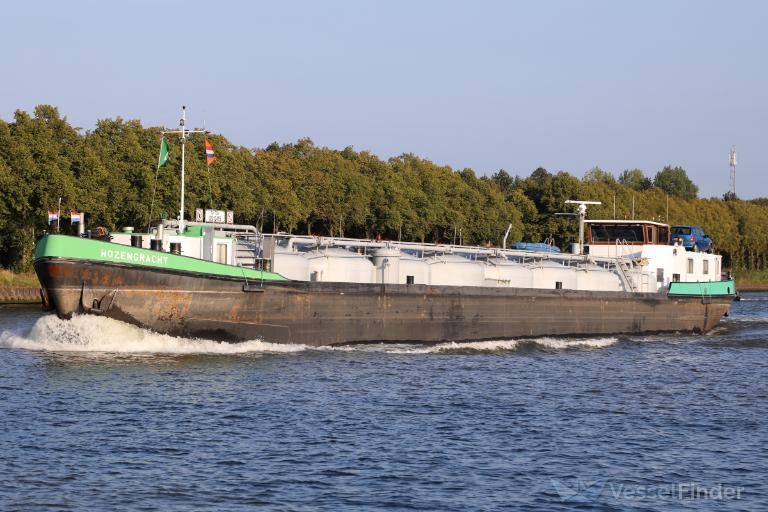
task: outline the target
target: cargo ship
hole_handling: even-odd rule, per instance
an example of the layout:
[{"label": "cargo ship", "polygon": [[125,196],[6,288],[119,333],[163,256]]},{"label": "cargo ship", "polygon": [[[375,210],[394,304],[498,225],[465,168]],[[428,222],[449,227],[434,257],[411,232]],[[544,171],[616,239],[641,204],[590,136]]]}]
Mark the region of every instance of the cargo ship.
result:
[{"label": "cargo ship", "polygon": [[[263,233],[249,225],[235,225],[224,211],[206,219],[204,211],[193,223],[184,219],[183,161],[179,219],[159,221],[142,232],[126,229],[99,237],[46,234],[37,244],[34,264],[45,305],[64,319],[77,314],[102,315],[166,334],[234,342],[253,339],[318,346],[356,343],[453,342],[526,337],[675,332],[703,333],[713,329],[728,312],[736,293],[734,280],[721,277],[721,255],[691,251],[670,243],[670,225],[653,221],[586,220],[587,201],[571,201],[578,205],[579,240],[568,253],[539,246],[505,247],[489,247]],[[187,133],[181,120],[182,149]]]}]

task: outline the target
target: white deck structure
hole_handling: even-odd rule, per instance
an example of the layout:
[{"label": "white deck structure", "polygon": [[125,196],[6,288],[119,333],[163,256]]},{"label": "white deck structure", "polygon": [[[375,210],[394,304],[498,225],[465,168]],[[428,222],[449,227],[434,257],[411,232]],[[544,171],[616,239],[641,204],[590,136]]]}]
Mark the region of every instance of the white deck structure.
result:
[{"label": "white deck structure", "polygon": [[[721,255],[690,252],[681,247],[669,245],[669,225],[647,221],[586,221],[588,239],[582,254],[570,254],[463,246],[282,235],[264,235],[266,241],[275,245],[272,270],[292,279],[314,281],[336,281],[372,283],[505,287],[556,289],[655,292],[665,289],[672,281],[703,282],[720,280]],[[618,234],[631,238],[611,238]]]},{"label": "white deck structure", "polygon": [[[583,244],[574,244],[574,249],[581,254],[517,250],[488,247],[368,240],[345,238],[302,236],[286,234],[260,234],[253,226],[209,225],[187,222],[185,235],[180,235],[175,221],[167,221],[133,241],[149,248],[151,239],[162,240],[162,250],[169,251],[172,243],[180,244],[181,255],[233,265],[269,268],[289,279],[303,281],[498,287],[602,291],[657,292],[665,290],[671,281],[700,282],[720,280],[721,255],[691,252],[669,243],[669,225],[647,221],[590,220],[585,222],[586,239]],[[113,233],[113,242],[130,245],[133,233]]]}]

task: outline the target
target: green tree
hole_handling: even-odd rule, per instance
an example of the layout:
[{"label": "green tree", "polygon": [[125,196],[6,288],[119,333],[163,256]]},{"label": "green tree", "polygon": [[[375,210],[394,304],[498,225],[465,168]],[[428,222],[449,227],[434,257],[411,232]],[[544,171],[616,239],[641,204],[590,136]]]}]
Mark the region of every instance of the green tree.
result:
[{"label": "green tree", "polygon": [[503,169],[501,169],[492,175],[491,179],[496,185],[501,192],[505,194],[509,194],[516,186],[516,180]]},{"label": "green tree", "polygon": [[615,177],[610,173],[601,169],[600,167],[596,166],[586,172],[584,176],[583,181],[587,183],[599,183],[612,184],[616,182]]},{"label": "green tree", "polygon": [[[195,208],[206,206],[235,210],[237,222],[252,224],[270,230],[298,230],[309,234],[396,238],[448,242],[459,236],[468,244],[500,244],[507,225],[512,224],[510,240],[540,241],[553,234],[562,248],[575,239],[576,224],[572,218],[554,215],[573,208],[563,203],[569,198],[602,201],[602,205],[589,208],[589,218],[632,218],[664,221],[669,223],[701,225],[712,238],[726,265],[738,269],[768,269],[768,199],[743,200],[727,195],[723,199],[696,200],[697,189],[681,168],[667,166],[655,176],[655,185],[638,169],[624,170],[617,180],[600,168],[592,168],[581,181],[565,171],[553,174],[540,167],[524,179],[500,170],[486,178],[469,169],[455,170],[408,153],[385,161],[365,151],[357,152],[350,145],[340,150],[318,147],[309,139],[251,150],[233,144],[221,135],[208,135],[217,152],[217,163],[208,169],[204,160],[203,137],[191,136],[187,144],[187,217],[191,217]],[[180,148],[177,138],[170,137],[171,159],[159,172],[154,208],[151,212],[160,128],[142,126],[138,120],[100,119],[94,130],[85,132],[70,125],[54,106],[40,104],[31,115],[18,110],[10,122],[0,120],[0,265],[30,270],[35,239],[47,228],[46,213],[62,199],[62,210],[85,210],[88,226],[103,225],[112,228],[124,225],[142,226],[163,212],[175,218],[179,207]],[[70,230],[65,213],[62,228]]]},{"label": "green tree", "polygon": [[619,176],[618,183],[637,191],[643,191],[652,187],[653,183],[650,178],[646,177],[644,173],[639,169],[629,169],[623,171]]},{"label": "green tree", "polygon": [[685,170],[680,167],[665,166],[662,170],[657,173],[654,179],[654,185],[670,195],[680,197],[686,199],[696,199],[698,192],[698,188],[689,178]]}]

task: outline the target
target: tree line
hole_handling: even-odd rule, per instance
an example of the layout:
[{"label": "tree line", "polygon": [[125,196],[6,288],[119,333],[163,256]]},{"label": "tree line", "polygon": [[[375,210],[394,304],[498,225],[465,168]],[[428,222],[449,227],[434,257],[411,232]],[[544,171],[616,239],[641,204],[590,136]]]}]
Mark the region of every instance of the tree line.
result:
[{"label": "tree line", "polygon": [[[715,250],[724,255],[726,266],[738,270],[762,270],[768,266],[768,199],[743,200],[733,197],[698,199],[698,189],[681,167],[667,166],[650,177],[638,169],[628,169],[616,176],[595,166],[580,179],[565,171],[553,172],[540,168],[523,177],[500,170],[489,176],[479,176],[471,169],[455,170],[408,153],[385,160],[364,150],[319,148],[309,139],[251,149],[232,144],[222,135],[208,134],[218,159],[209,168],[206,164],[203,135],[188,138],[186,152],[186,217],[191,219],[197,206],[234,210],[236,223],[253,224],[268,232],[281,231],[309,234],[487,245],[500,245],[507,226],[512,224],[509,241],[539,242],[551,236],[562,249],[575,240],[578,226],[573,218],[554,214],[574,210],[563,202],[568,199],[599,200],[603,205],[590,207],[589,218],[643,219],[702,226],[713,239]],[[32,114],[17,110],[12,122],[0,122],[0,265],[18,270],[30,270],[36,240],[47,228],[47,210],[56,210],[62,197],[63,226],[67,226],[66,211],[84,211],[89,227],[146,226],[153,218],[177,216],[180,187],[180,148],[178,139],[167,137],[172,151],[167,166],[156,168],[162,128],[142,126],[138,120],[102,119],[92,131],[75,128],[51,105],[39,105]]]}]

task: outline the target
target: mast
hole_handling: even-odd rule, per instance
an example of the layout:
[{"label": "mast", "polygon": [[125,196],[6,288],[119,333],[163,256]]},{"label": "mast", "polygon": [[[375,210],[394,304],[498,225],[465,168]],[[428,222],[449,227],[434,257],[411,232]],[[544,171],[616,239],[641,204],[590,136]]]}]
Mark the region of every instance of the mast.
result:
[{"label": "mast", "polygon": [[598,205],[603,204],[599,201],[590,201],[570,200],[566,200],[565,203],[570,204],[578,204],[579,230],[579,254],[584,254],[584,233],[587,205]]},{"label": "mast", "polygon": [[179,225],[179,229],[183,234],[184,228],[184,212],[185,190],[185,144],[186,140],[185,119],[186,107],[182,105],[182,115],[179,123],[181,135],[181,153],[182,157],[181,164],[181,193],[180,202]]},{"label": "mast", "polygon": [[195,133],[208,133],[204,130],[190,130],[185,128],[186,110],[186,106],[182,106],[182,112],[179,124],[179,129],[175,130],[166,130],[162,131],[162,134],[179,134],[181,143],[181,183],[180,206],[178,219],[179,223],[179,231],[183,232],[185,228],[185,221],[184,217],[185,205],[185,146],[188,135]]}]

